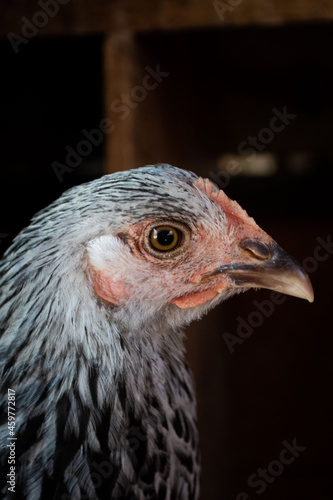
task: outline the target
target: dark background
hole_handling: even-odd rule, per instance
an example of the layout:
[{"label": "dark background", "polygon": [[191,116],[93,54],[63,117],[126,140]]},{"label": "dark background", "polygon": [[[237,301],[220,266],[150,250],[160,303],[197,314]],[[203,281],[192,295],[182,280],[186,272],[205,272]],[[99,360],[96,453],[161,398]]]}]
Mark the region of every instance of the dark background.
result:
[{"label": "dark background", "polygon": [[[244,24],[171,30],[139,30],[133,35],[140,57],[135,61],[137,74],[145,75],[145,67],[159,65],[171,74],[134,110],[136,127],[133,138],[138,144],[138,167],[145,163],[168,162],[206,176],[221,175],[221,154],[237,153],[238,144],[268,125],[273,115],[272,108],[282,110],[284,106],[297,117],[264,148],[276,156],[277,169],[274,175],[234,175],[225,188],[226,193],[237,200],[280,245],[302,262],[312,256],[320,238],[325,241],[332,234],[333,30],[329,22],[284,23],[266,26]],[[188,329],[188,361],[194,372],[197,384],[199,423],[203,458],[202,499],[220,498],[234,500],[243,491],[252,499],[333,500],[332,441],[332,336],[331,295],[333,259],[329,253],[327,259],[308,268],[315,292],[314,305],[289,297],[255,328],[250,336],[230,352],[225,341],[225,332],[236,335],[240,317],[247,323],[258,303],[270,299],[269,291],[251,291],[224,304]],[[82,137],[82,129],[93,129],[107,115],[104,46],[106,35],[98,28],[95,33],[70,35],[70,23],[62,13],[66,27],[65,34],[42,33],[32,39],[16,55],[4,33],[0,43],[2,69],[0,126],[1,140],[0,254],[8,246],[13,236],[28,223],[31,216],[71,186],[118,169],[107,160],[105,143],[98,147],[76,168],[59,182],[51,166],[53,161],[64,162],[66,145],[75,146]],[[249,476],[279,458],[285,440],[291,442],[307,448],[260,494],[246,483]],[[17,8],[17,23],[26,12]]]}]

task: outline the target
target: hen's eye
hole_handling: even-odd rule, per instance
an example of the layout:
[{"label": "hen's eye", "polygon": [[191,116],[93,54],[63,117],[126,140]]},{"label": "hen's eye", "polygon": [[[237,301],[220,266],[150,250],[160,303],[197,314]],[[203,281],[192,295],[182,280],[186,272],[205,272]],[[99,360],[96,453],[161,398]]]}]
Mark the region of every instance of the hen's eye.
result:
[{"label": "hen's eye", "polygon": [[179,242],[181,238],[181,233],[179,229],[171,226],[166,225],[162,225],[153,228],[149,234],[149,241],[153,249],[163,252],[167,252],[176,249]]},{"label": "hen's eye", "polygon": [[156,220],[145,227],[144,231],[142,232],[141,249],[145,252],[157,259],[168,259],[173,260],[180,255],[186,255],[185,253],[191,241],[192,233],[190,227],[182,222],[174,220]]}]

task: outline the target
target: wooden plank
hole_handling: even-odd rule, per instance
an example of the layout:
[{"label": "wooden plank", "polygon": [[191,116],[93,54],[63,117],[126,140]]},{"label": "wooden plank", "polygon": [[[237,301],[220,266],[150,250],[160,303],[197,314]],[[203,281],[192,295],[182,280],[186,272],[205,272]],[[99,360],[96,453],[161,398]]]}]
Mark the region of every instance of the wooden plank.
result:
[{"label": "wooden plank", "polygon": [[136,167],[136,157],[134,145],[134,122],[135,116],[130,107],[123,103],[124,96],[129,95],[133,87],[136,80],[137,71],[138,51],[132,33],[128,31],[123,31],[114,33],[107,38],[104,45],[104,58],[105,102],[106,116],[112,123],[112,128],[110,133],[106,135],[106,141],[105,145],[106,153],[106,172],[109,173],[115,171],[124,170]]},{"label": "wooden plank", "polygon": [[64,35],[98,33],[116,30],[128,29],[135,31],[183,29],[205,27],[221,27],[227,25],[239,25],[252,23],[263,24],[281,23],[295,21],[333,21],[333,2],[329,0],[254,0],[250,1],[240,0],[184,0],[180,2],[176,0],[136,0],[117,0],[106,2],[102,0],[40,0],[34,3],[27,0],[16,0],[7,3],[6,10],[0,17],[0,35],[4,37],[10,32],[16,35],[23,36],[27,41],[37,35]]}]

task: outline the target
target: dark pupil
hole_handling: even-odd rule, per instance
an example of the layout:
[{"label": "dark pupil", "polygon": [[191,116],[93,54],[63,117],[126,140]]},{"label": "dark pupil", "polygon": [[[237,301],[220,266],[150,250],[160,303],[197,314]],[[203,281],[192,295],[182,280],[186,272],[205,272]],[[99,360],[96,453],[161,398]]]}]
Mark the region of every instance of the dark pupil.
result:
[{"label": "dark pupil", "polygon": [[173,241],[174,243],[175,236],[174,238],[174,233],[170,230],[162,229],[164,230],[160,230],[157,235],[157,239],[158,243],[162,246],[167,246],[172,245]]}]

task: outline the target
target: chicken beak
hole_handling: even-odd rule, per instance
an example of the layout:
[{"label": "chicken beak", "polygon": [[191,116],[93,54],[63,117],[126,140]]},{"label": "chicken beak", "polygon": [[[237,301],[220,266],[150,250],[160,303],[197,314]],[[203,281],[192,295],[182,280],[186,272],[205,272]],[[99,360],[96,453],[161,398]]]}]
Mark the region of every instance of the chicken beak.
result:
[{"label": "chicken beak", "polygon": [[241,263],[228,264],[219,268],[217,272],[229,278],[233,282],[233,286],[244,288],[265,288],[289,295],[305,299],[312,303],[314,299],[314,292],[309,277],[296,260],[287,253],[278,245],[272,239],[272,243],[268,245],[264,244],[257,240],[247,240],[242,243],[243,258]]}]

